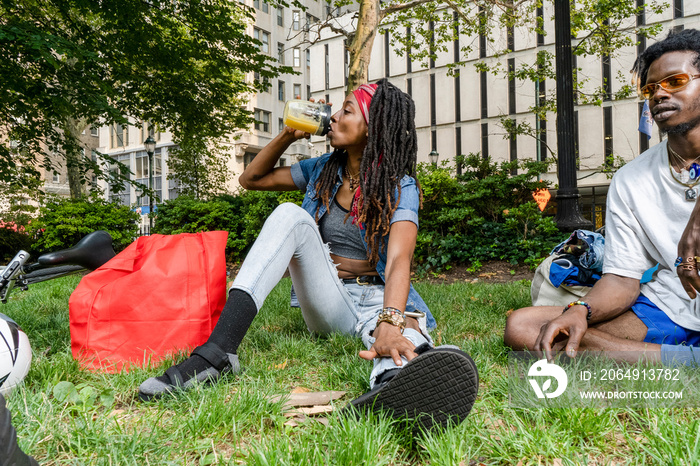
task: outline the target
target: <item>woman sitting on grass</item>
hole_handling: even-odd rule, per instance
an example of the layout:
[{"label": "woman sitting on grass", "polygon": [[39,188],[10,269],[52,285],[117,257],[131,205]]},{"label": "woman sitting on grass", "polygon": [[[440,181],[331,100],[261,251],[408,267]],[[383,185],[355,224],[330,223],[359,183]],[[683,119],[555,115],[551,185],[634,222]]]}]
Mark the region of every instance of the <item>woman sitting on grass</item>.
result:
[{"label": "woman sitting on grass", "polygon": [[347,96],[340,110],[332,116],[328,138],[335,152],[286,167],[274,168],[281,155],[294,141],[311,135],[288,127],[263,148],[240,177],[241,186],[254,190],[301,190],[306,193],[301,207],[288,203],[279,206],[267,220],[234,281],[220,318],[207,343],[195,349],[189,359],[167,370],[163,376],[149,379],[140,385],[139,395],[144,400],[189,387],[197,381],[216,380],[223,371],[240,371],[236,350],[266,298],[288,269],[308,330],[319,333],[339,332],[360,337],[368,349],[358,356],[375,362],[370,377],[371,391],[352,402],[355,407],[383,406],[397,415],[422,416],[444,423],[449,416],[466,417],[476,397],[478,377],[474,363],[465,353],[453,348],[434,348],[426,327],[436,326],[426,305],[410,283],[410,268],[416,242],[421,194],[415,176],[417,151],[413,99],[385,80],[378,84],[364,85]]}]

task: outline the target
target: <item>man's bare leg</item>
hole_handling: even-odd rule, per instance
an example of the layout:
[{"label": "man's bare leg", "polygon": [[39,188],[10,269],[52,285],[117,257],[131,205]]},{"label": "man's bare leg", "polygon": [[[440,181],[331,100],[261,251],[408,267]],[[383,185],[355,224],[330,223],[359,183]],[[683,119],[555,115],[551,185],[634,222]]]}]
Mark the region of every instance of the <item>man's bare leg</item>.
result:
[{"label": "man's bare leg", "polygon": [[[590,339],[585,337],[581,340],[581,350],[587,349],[601,351],[620,349],[621,342],[643,342],[647,332],[647,326],[630,310],[611,320],[590,325],[589,331],[595,329]],[[538,336],[542,327],[555,318],[562,314],[562,307],[558,306],[527,307],[514,311],[507,319],[504,337],[504,343],[515,350],[524,350],[533,349]],[[640,347],[635,345],[635,349],[630,349],[627,351],[634,351]]]}]

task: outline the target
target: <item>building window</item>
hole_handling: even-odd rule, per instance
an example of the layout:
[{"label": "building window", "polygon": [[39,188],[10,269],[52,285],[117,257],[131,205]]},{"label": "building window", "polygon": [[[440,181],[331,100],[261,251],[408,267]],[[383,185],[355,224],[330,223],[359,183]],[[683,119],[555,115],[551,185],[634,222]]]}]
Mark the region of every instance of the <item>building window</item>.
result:
[{"label": "building window", "polygon": [[277,9],[277,25],[280,26],[284,26],[284,10],[283,8],[278,6]]},{"label": "building window", "polygon": [[259,46],[260,50],[265,53],[269,53],[269,44],[270,34],[267,32],[257,28],[254,28],[254,38],[261,43]]},{"label": "building window", "polygon": [[349,77],[349,52],[347,40],[346,38],[344,41],[344,51],[345,49],[344,58],[344,85],[347,86]]},{"label": "building window", "polygon": [[674,18],[683,18],[684,16],[684,9],[683,0],[674,0]]},{"label": "building window", "polygon": [[111,148],[126,147],[128,144],[128,127],[123,126],[119,123],[115,123],[111,128]]},{"label": "building window", "polygon": [[[462,155],[462,140],[461,127],[455,127],[455,152],[458,156]],[[456,169],[457,175],[462,175],[462,163],[457,163]]]},{"label": "building window", "polygon": [[298,48],[294,48],[293,51],[293,66],[296,67],[300,67],[301,65],[300,61],[301,59],[301,50]]},{"label": "building window", "polygon": [[461,121],[461,93],[460,74],[460,70],[456,68],[454,75],[454,85],[455,117],[455,121],[457,122]]},{"label": "building window", "polygon": [[602,55],[602,73],[604,96],[604,100],[609,101],[612,97],[612,85],[611,66],[610,55]]},{"label": "building window", "polygon": [[508,61],[509,81],[508,82],[508,96],[509,112],[511,115],[516,113],[516,84],[514,75],[515,71],[515,58],[509,58]]},{"label": "building window", "polygon": [[385,77],[389,77],[390,75],[390,34],[388,30],[384,33],[384,69]]},{"label": "building window", "polygon": [[[509,138],[510,161],[513,162],[517,161],[517,137],[515,133],[512,133]],[[514,167],[511,172],[512,177],[513,176],[517,175],[517,167]]]},{"label": "building window", "polygon": [[[645,0],[636,0],[636,7],[641,9],[638,14],[636,18],[636,24],[639,29],[646,24],[644,5]],[[647,47],[646,46],[646,37],[641,34],[637,34],[636,39],[638,43],[637,48],[637,56],[641,55]]]},{"label": "building window", "polygon": [[306,21],[305,30],[308,31],[312,25],[319,21],[318,20],[318,19],[313,16],[314,15],[306,14]]},{"label": "building window", "polygon": [[293,30],[298,31],[300,28],[300,11],[299,11],[294,10],[292,14],[293,18]]},{"label": "building window", "polygon": [[[150,187],[149,160],[148,154],[144,151],[140,151],[135,154],[135,168],[134,166],[135,181]],[[154,203],[162,199],[162,167],[161,150],[157,149],[153,157],[153,188],[155,192],[155,196]],[[144,207],[150,205],[150,201],[149,196],[143,195],[137,197],[136,204]]]},{"label": "building window", "polygon": [[60,183],[60,174],[54,172],[52,176],[52,182],[56,184]]},{"label": "building window", "polygon": [[324,44],[324,61],[325,83],[325,89],[329,89],[329,56],[329,48],[328,44]]},{"label": "building window", "polygon": [[293,86],[293,95],[294,99],[300,99],[302,98],[301,91],[301,84],[296,84],[296,82]]},{"label": "building window", "polygon": [[278,100],[281,101],[285,101],[285,82],[280,80],[279,82],[278,80]]},{"label": "building window", "polygon": [[287,165],[286,160],[285,158],[280,158],[278,164],[279,167],[285,167]]},{"label": "building window", "polygon": [[145,141],[149,136],[156,141],[160,141],[160,133],[156,129],[155,125],[149,122],[143,121],[141,127],[141,138],[140,142]]},{"label": "building window", "polygon": [[[486,58],[487,52],[487,39],[485,33],[479,33],[479,58]],[[479,6],[479,14],[483,20],[487,20],[484,14],[484,10],[483,6]]]},{"label": "building window", "polygon": [[412,97],[412,78],[408,78],[407,81],[407,94]]},{"label": "building window", "polygon": [[436,83],[435,74],[430,74],[430,85],[429,83],[430,89],[429,88],[430,96],[430,116],[431,126],[436,126]]},{"label": "building window", "polygon": [[90,131],[90,135],[94,137],[99,137],[99,128],[97,127],[91,127]]},{"label": "building window", "polygon": [[285,63],[284,56],[284,44],[279,42],[277,44],[277,57],[278,61],[281,65]]},{"label": "building window", "polygon": [[487,80],[487,72],[483,71],[480,74],[480,91],[481,99],[480,97],[481,118],[488,118],[488,111],[487,88],[488,85]]},{"label": "building window", "polygon": [[612,168],[614,161],[612,160],[613,156],[613,130],[612,111],[612,107],[603,107],[604,133],[604,147],[605,161],[604,161],[606,168]]},{"label": "building window", "polygon": [[305,52],[306,62],[306,66],[307,70],[310,70],[311,64],[310,50],[307,48]]},{"label": "building window", "polygon": [[259,131],[270,132],[270,122],[271,112],[266,111],[259,109],[255,109],[254,114],[256,122],[255,123],[255,129]]},{"label": "building window", "polygon": [[261,12],[268,13],[269,11],[269,4],[263,0],[254,0],[253,2],[253,6],[257,9],[263,11]]},{"label": "building window", "polygon": [[481,123],[481,154],[483,159],[487,159],[489,156],[488,133],[488,123]]},{"label": "building window", "polygon": [[306,88],[306,100],[310,100],[311,98],[311,89],[310,85],[307,85]]},{"label": "building window", "polygon": [[284,129],[285,127],[283,118],[278,118],[278,132],[281,133]]},{"label": "building window", "polygon": [[544,45],[544,11],[542,5],[539,3],[536,9],[537,25],[537,34],[536,45],[540,46]]},{"label": "building window", "polygon": [[435,29],[433,21],[429,21],[429,25],[428,23],[430,34],[429,48],[430,56],[429,65],[430,69],[435,68],[435,63],[433,55],[436,51],[435,50]]},{"label": "building window", "polygon": [[257,154],[249,152],[245,152],[244,157],[244,169],[247,168],[249,164],[250,164]]},{"label": "building window", "polygon": [[[407,73],[411,73],[412,71],[412,65],[411,50],[410,46],[409,46],[406,51],[406,69]],[[411,38],[411,28],[407,26],[406,30],[406,34],[407,38]]]}]

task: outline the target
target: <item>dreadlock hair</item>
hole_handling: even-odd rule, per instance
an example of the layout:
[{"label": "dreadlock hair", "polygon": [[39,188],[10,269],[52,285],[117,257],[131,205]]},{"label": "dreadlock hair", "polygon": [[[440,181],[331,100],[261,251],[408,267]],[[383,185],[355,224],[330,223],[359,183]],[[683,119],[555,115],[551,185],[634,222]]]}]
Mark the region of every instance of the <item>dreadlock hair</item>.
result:
[{"label": "dreadlock hair", "polygon": [[666,53],[677,51],[689,51],[695,53],[695,57],[692,65],[700,71],[700,31],[693,29],[686,29],[679,31],[670,31],[667,37],[661,41],[654,44],[647,48],[636,60],[632,68],[633,78],[639,90],[646,82],[649,68],[653,62]]},{"label": "dreadlock hair", "polygon": [[[406,174],[416,179],[417,147],[417,137],[415,127],[415,106],[411,97],[382,78],[371,101],[369,109],[368,141],[364,150],[360,167],[360,187],[353,201],[353,213],[366,230],[366,240],[370,264],[376,265],[379,260],[380,248],[386,248],[386,243],[382,240],[389,232],[391,219],[400,200],[401,190],[400,181]],[[335,150],[322,170],[316,185],[317,196],[321,199],[324,205],[328,207],[331,190],[335,184],[338,168],[344,166],[347,160],[347,153],[343,150]],[[315,217],[318,222],[318,209]]]}]

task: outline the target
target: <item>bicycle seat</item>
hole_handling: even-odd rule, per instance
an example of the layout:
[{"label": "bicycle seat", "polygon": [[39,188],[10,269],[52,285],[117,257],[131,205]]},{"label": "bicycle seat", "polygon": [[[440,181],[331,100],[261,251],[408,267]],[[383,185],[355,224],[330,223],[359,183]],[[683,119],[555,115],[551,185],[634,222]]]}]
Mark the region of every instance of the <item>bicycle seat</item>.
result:
[{"label": "bicycle seat", "polygon": [[90,270],[95,270],[108,261],[116,255],[112,246],[112,236],[107,232],[102,230],[98,230],[87,235],[80,240],[74,247],[42,255],[37,260],[39,264],[47,266],[60,265],[78,265]]}]

